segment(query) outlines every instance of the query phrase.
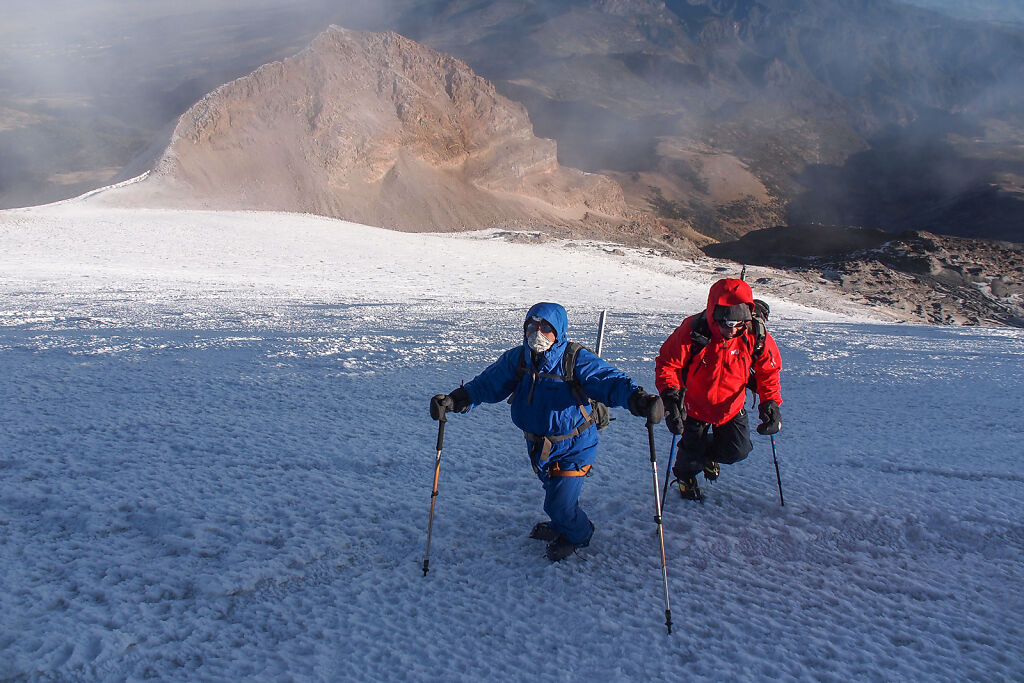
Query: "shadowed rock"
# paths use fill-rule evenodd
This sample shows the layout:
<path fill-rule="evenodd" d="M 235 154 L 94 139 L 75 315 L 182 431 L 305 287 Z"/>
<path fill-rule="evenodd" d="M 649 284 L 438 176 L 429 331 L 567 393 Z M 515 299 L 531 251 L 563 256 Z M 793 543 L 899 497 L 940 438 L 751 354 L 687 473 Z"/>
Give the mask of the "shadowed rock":
<path fill-rule="evenodd" d="M 875 230 L 839 226 L 801 225 L 755 231 L 732 243 L 706 246 L 703 250 L 710 256 L 735 260 L 747 264 L 789 268 L 813 281 L 827 282 L 849 297 L 890 311 L 907 320 L 940 324 L 997 325 L 1024 327 L 1024 244 L 971 239 L 937 235 L 923 231 L 910 231 L 897 235 Z"/>

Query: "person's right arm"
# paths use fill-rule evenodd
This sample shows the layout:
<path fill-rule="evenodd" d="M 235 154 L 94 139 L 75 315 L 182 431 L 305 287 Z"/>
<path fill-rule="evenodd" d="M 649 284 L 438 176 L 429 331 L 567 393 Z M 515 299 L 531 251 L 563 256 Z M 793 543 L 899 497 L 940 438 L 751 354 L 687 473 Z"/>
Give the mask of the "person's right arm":
<path fill-rule="evenodd" d="M 471 407 L 484 403 L 497 403 L 506 399 L 514 390 L 518 380 L 517 370 L 524 351 L 522 347 L 516 347 L 505 352 L 491 365 L 465 385 Z"/>
<path fill-rule="evenodd" d="M 680 375 L 688 362 L 691 349 L 691 333 L 690 318 L 675 330 L 662 345 L 656 363 L 655 374 L 656 386 L 664 404 L 666 424 L 672 433 L 681 435 L 686 414 L 683 405 L 683 395 L 685 391 L 685 379 Z"/>

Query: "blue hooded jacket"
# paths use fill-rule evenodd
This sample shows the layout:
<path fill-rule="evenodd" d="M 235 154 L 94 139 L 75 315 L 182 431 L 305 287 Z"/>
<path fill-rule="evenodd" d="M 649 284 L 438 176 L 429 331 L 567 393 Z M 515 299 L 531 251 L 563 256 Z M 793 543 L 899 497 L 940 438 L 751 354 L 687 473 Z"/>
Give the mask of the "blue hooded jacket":
<path fill-rule="evenodd" d="M 524 327 L 531 317 L 541 317 L 555 328 L 557 339 L 551 348 L 543 354 L 532 353 L 524 337 L 522 344 L 505 352 L 498 359 L 465 386 L 473 408 L 482 403 L 496 403 L 506 399 L 514 391 L 511 409 L 512 422 L 523 431 L 543 436 L 561 436 L 569 433 L 585 422 L 568 383 L 561 379 L 539 376 L 535 383 L 530 371 L 555 375 L 562 375 L 562 359 L 568 344 L 568 322 L 566 310 L 559 304 L 542 302 L 531 307 L 524 320 Z M 581 349 L 576 358 L 575 374 L 588 397 L 611 406 L 627 408 L 629 396 L 640 388 L 628 376 L 586 349 Z M 555 461 L 578 468 L 593 463 L 598 439 L 596 427 L 591 427 L 575 437 L 553 443 L 548 460 L 536 464 L 541 467 Z M 525 357 L 527 372 L 520 378 L 516 377 L 518 366 Z"/>

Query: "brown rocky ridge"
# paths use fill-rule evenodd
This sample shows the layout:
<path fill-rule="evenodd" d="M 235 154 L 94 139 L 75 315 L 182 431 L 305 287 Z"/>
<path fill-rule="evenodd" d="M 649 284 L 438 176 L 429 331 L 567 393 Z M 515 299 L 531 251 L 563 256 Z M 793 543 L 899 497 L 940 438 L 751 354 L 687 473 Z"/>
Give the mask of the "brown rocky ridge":
<path fill-rule="evenodd" d="M 536 137 L 524 107 L 498 94 L 492 85 L 455 58 L 435 52 L 393 33 L 358 32 L 332 26 L 295 57 L 269 64 L 210 93 L 182 115 L 161 158 L 147 180 L 118 190 L 116 201 L 163 207 L 274 210 L 311 213 L 394 229 L 413 231 L 451 231 L 495 227 L 544 227 L 555 232 L 620 235 L 628 241 L 646 241 L 660 232 L 658 223 L 626 207 L 621 187 L 610 178 L 559 166 L 555 141 Z"/>
<path fill-rule="evenodd" d="M 100 196 L 98 200 L 151 206 L 307 212 L 395 229 L 442 231 L 499 227 L 527 234 L 545 233 L 655 247 L 674 256 L 691 257 L 699 254 L 690 240 L 709 241 L 647 213 L 626 207 L 621 186 L 609 177 L 559 166 L 555 142 L 536 137 L 525 108 L 503 96 L 462 62 L 392 33 L 367 33 L 332 27 L 296 56 L 269 64 L 210 93 L 182 116 L 147 180 Z M 981 240 L 903 237 L 871 230 L 840 231 L 818 224 L 753 232 L 739 242 L 706 246 L 707 255 L 746 263 L 793 268 L 816 285 L 823 284 L 909 321 L 951 324 L 1021 324 L 1020 251 Z M 708 152 L 699 164 L 707 178 L 736 178 L 743 166 Z M 660 213 L 686 223 L 676 203 L 658 193 Z M 926 254 L 931 265 L 926 269 L 905 253 Z M 664 141 L 662 152 L 686 156 Z M 635 180 L 618 179 L 642 185 L 650 179 L 639 173 Z M 900 247 L 899 239 L 917 240 Z"/>
<path fill-rule="evenodd" d="M 953 19 L 890 0 L 673 0 L 388 0 L 263 0 L 253 3 L 153 3 L 142 13 L 131 0 L 107 0 L 102 3 L 65 3 L 45 17 L 38 8 L 9 7 L 0 31 L 8 59 L 0 61 L 0 151 L 0 207 L 22 206 L 71 197 L 110 183 L 152 137 L 214 87 L 297 52 L 330 24 L 379 31 L 390 30 L 464 61 L 506 96 L 525 105 L 537 136 L 557 140 L 560 163 L 618 180 L 629 207 L 654 213 L 672 234 L 702 241 L 727 241 L 753 230 L 788 222 L 881 227 L 894 233 L 915 229 L 974 238 L 1021 240 L 1024 233 L 1024 125 L 1021 84 L 1024 80 L 1024 26 Z M 58 19 L 73 31 L 37 31 L 41 19 Z"/>

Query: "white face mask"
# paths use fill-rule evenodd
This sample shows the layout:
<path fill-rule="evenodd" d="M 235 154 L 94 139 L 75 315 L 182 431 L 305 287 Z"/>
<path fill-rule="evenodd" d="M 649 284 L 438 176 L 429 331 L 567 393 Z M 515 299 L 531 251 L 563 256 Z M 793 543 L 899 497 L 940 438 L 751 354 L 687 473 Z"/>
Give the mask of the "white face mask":
<path fill-rule="evenodd" d="M 538 330 L 527 336 L 527 342 L 529 346 L 534 352 L 543 353 L 550 349 L 554 342 L 546 337 Z"/>

